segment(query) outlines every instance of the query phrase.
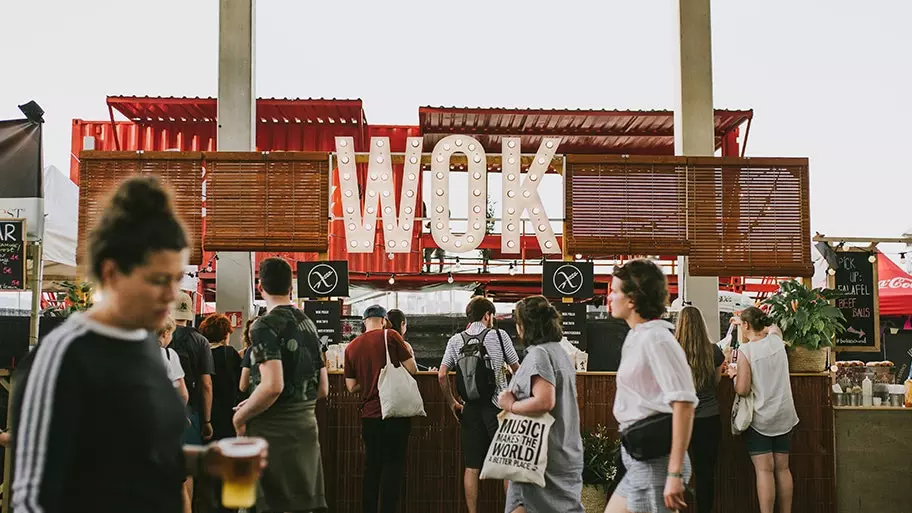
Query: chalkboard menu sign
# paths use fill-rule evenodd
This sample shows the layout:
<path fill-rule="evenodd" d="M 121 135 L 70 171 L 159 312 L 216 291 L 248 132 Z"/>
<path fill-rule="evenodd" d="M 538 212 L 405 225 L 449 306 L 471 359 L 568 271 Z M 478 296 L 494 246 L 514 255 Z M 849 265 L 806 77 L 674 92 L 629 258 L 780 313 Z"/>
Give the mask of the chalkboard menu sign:
<path fill-rule="evenodd" d="M 880 334 L 878 297 L 877 256 L 873 251 L 853 249 L 837 250 L 838 265 L 831 279 L 832 287 L 842 294 L 842 297 L 835 300 L 835 306 L 841 310 L 846 320 L 846 331 L 836 336 L 836 350 L 863 351 L 880 351 Z"/>
<path fill-rule="evenodd" d="M 587 351 L 587 325 L 586 321 L 587 313 L 587 308 L 585 304 L 581 303 L 571 303 L 555 302 L 553 306 L 561 313 L 562 319 L 562 327 L 563 333 L 569 342 L 583 351 Z"/>
<path fill-rule="evenodd" d="M 342 342 L 341 303 L 337 301 L 305 301 L 303 307 L 305 314 L 315 323 L 322 347 L 332 344 L 338 344 Z"/>
<path fill-rule="evenodd" d="M 25 288 L 26 258 L 26 245 L 25 240 L 26 228 L 24 219 L 5 219 L 0 221 L 0 290 L 21 290 Z"/>

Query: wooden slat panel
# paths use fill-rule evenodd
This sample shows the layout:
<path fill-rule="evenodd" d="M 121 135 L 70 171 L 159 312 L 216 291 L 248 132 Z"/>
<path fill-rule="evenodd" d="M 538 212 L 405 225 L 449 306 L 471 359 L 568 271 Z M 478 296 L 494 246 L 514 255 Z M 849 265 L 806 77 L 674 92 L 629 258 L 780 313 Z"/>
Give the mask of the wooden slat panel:
<path fill-rule="evenodd" d="M 669 159 L 631 159 L 616 157 L 600 159 L 568 159 L 565 180 L 566 201 L 565 208 L 567 252 L 591 255 L 641 254 L 668 254 L 687 255 L 690 251 L 687 235 L 687 179 L 686 166 Z"/>
<path fill-rule="evenodd" d="M 461 513 L 465 511 L 462 482 L 462 459 L 459 428 L 441 394 L 435 374 L 423 373 L 416 376 L 428 416 L 414 419 L 409 440 L 405 491 L 398 511 L 404 513 Z M 816 376 L 792 376 L 791 381 L 796 408 L 801 421 L 794 434 L 790 464 L 795 482 L 793 512 L 835 513 L 835 448 L 829 376 Z M 357 396 L 345 392 L 343 375 L 335 373 L 330 375 L 330 397 L 325 401 L 320 401 L 317 408 L 327 501 L 332 511 L 352 512 L 361 510 L 361 490 L 363 471 L 363 449 Z M 723 427 L 717 472 L 715 512 L 758 513 L 754 471 L 742 438 L 732 436 L 728 427 L 733 396 L 731 380 L 723 379 L 718 392 Z M 577 388 L 582 430 L 601 424 L 616 432 L 617 424 L 612 413 L 615 391 L 615 374 L 586 374 L 577 376 Z M 498 513 L 504 510 L 504 497 L 499 482 L 482 481 L 479 512 Z M 690 507 L 683 512 L 695 512 L 695 497 L 687 496 Z"/>
<path fill-rule="evenodd" d="M 328 245 L 328 154 L 312 152 L 244 153 L 221 153 L 205 154 L 207 165 L 207 229 L 205 247 L 207 251 L 260 251 L 325 252 Z"/>
<path fill-rule="evenodd" d="M 587 155 L 567 155 L 565 182 L 565 208 L 567 251 L 591 256 L 669 254 L 690 255 L 690 274 L 698 276 L 811 276 L 808 170 L 808 159 L 793 158 L 673 157 Z"/>
<path fill-rule="evenodd" d="M 807 159 L 724 159 L 714 160 L 704 158 L 690 160 L 690 197 L 689 234 L 691 241 L 690 274 L 700 276 L 797 276 L 808 277 L 813 275 L 810 252 L 809 194 Z"/>
<path fill-rule="evenodd" d="M 134 175 L 150 175 L 157 176 L 172 189 L 174 206 L 177 214 L 182 220 L 188 233 L 191 251 L 190 264 L 202 264 L 202 154 L 198 152 L 126 152 L 86 151 L 81 154 L 77 260 L 82 266 L 86 261 L 86 247 L 89 231 L 95 224 L 106 206 L 109 197 L 123 180 Z"/>

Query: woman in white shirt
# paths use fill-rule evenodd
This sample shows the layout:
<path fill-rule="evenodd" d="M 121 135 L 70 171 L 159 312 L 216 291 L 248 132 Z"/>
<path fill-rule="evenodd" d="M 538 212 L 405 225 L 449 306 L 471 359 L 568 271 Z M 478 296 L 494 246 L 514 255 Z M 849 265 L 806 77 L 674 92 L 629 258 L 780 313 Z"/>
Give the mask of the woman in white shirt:
<path fill-rule="evenodd" d="M 168 377 L 172 382 L 182 400 L 183 404 L 186 405 L 189 395 L 184 379 L 185 375 L 178 356 L 175 351 L 167 347 L 170 344 L 176 325 L 172 318 L 168 317 L 164 325 L 159 331 L 159 341 L 161 348 L 162 357 L 166 368 Z"/>
<path fill-rule="evenodd" d="M 738 348 L 737 363 L 729 366 L 728 375 L 735 379 L 735 392 L 742 396 L 754 393 L 754 410 L 751 426 L 744 434 L 747 447 L 755 468 L 758 496 L 761 513 L 772 513 L 778 495 L 781 513 L 790 513 L 793 493 L 793 482 L 789 467 L 789 456 L 792 431 L 799 421 L 795 408 L 791 389 L 786 350 L 780 331 L 763 311 L 754 306 L 741 311 L 740 318 L 742 345 Z"/>
<path fill-rule="evenodd" d="M 673 325 L 660 319 L 668 299 L 667 281 L 663 271 L 650 260 L 634 260 L 614 270 L 609 298 L 612 317 L 625 320 L 631 329 L 626 338 L 617 375 L 617 389 L 613 412 L 623 434 L 640 421 L 671 415 L 670 449 L 666 454 L 647 460 L 636 460 L 623 446 L 621 454 L 626 473 L 614 492 L 605 511 L 609 513 L 662 513 L 686 507 L 684 499 L 685 483 L 690 479 L 691 465 L 687 453 L 694 417 L 694 409 L 698 401 L 690 369 L 683 350 L 672 334 Z M 664 440 L 657 439 L 654 445 L 661 446 Z"/>

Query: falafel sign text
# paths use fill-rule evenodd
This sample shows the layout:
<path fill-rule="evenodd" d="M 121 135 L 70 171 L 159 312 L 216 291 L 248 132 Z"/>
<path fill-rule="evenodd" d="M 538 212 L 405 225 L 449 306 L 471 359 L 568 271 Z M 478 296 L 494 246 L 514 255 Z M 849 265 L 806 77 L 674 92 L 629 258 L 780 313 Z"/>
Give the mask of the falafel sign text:
<path fill-rule="evenodd" d="M 336 137 L 336 147 L 345 224 L 346 246 L 351 253 L 370 253 L 374 251 L 375 229 L 379 208 L 383 223 L 385 250 L 389 253 L 410 253 L 413 237 L 411 233 L 418 213 L 416 207 L 421 164 L 422 137 L 411 137 L 407 139 L 400 201 L 397 209 L 393 187 L 394 182 L 388 137 L 371 137 L 366 189 L 362 212 L 353 137 Z M 437 245 L 444 250 L 455 253 L 464 253 L 477 249 L 485 236 L 487 191 L 487 160 L 483 147 L 474 137 L 462 135 L 450 135 L 437 142 L 431 156 L 431 172 L 432 178 L 430 220 L 431 232 Z M 527 210 L 542 252 L 546 254 L 560 254 L 561 250 L 537 189 L 561 141 L 561 137 L 545 137 L 522 180 L 520 138 L 504 137 L 502 141 L 503 210 L 501 252 L 512 254 L 520 253 L 521 217 Z M 468 221 L 465 234 L 453 234 L 450 227 L 449 190 L 450 158 L 457 153 L 465 154 L 468 162 Z"/>

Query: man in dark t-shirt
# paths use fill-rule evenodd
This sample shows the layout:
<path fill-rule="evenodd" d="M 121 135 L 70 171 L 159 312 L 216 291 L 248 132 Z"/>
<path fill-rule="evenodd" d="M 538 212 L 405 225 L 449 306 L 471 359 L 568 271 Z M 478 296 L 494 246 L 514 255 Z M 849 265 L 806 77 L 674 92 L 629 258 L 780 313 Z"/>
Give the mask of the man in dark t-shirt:
<path fill-rule="evenodd" d="M 214 373 L 214 364 L 208 340 L 190 325 L 194 317 L 192 298 L 185 292 L 180 292 L 172 309 L 171 315 L 177 326 L 168 347 L 178 354 L 185 376 L 185 381 L 189 395 L 188 406 L 190 423 L 185 431 L 183 443 L 198 444 L 212 438 L 211 414 L 212 396 L 212 381 L 211 377 Z"/>
<path fill-rule="evenodd" d="M 366 331 L 352 342 L 345 350 L 344 374 L 348 391 L 361 395 L 362 435 L 365 447 L 365 464 L 363 484 L 363 497 L 364 511 L 376 511 L 380 493 L 381 477 L 384 489 L 380 511 L 395 511 L 404 478 L 406 453 L 410 427 L 410 418 L 393 418 L 383 419 L 378 387 L 380 371 L 386 366 L 387 354 L 395 366 L 404 366 L 412 375 L 418 371 L 414 358 L 401 337 L 395 330 L 387 329 L 387 311 L 377 304 L 367 308 L 363 314 Z"/>
<path fill-rule="evenodd" d="M 268 312 L 253 323 L 250 330 L 250 397 L 239 406 L 233 420 L 238 435 L 261 436 L 269 442 L 271 454 L 269 464 L 258 484 L 257 512 L 315 511 L 326 508 L 323 471 L 315 411 L 316 401 L 328 395 L 328 377 L 315 324 L 290 299 L 293 275 L 291 266 L 282 258 L 268 258 L 260 264 L 258 272 L 260 291 L 267 304 Z"/>

